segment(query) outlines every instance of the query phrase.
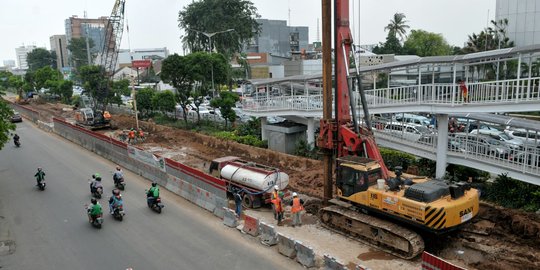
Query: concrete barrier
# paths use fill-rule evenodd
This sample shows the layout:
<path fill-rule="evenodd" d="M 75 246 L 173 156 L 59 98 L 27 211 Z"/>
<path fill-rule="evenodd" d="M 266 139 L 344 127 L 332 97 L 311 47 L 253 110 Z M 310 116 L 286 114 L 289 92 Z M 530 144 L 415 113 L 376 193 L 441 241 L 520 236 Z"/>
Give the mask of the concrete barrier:
<path fill-rule="evenodd" d="M 221 208 L 223 209 L 224 216 L 223 217 L 223 224 L 227 226 L 232 228 L 236 228 L 238 225 L 238 220 L 234 211 L 233 210 L 226 207 Z"/>
<path fill-rule="evenodd" d="M 50 123 L 44 122 L 40 120 L 37 120 L 37 123 L 39 128 L 48 132 L 53 132 L 54 128 L 54 123 Z"/>
<path fill-rule="evenodd" d="M 204 206 L 205 209 L 213 213 L 216 206 L 215 199 L 215 195 L 207 191 L 204 191 L 203 194 L 205 203 Z"/>
<path fill-rule="evenodd" d="M 259 235 L 259 220 L 253 217 L 246 215 L 244 215 L 244 224 L 242 228 L 242 232 L 246 233 L 255 237 Z"/>
<path fill-rule="evenodd" d="M 298 262 L 306 267 L 314 267 L 316 262 L 315 253 L 313 249 L 299 241 L 296 241 L 295 246 L 297 256 L 296 258 Z"/>
<path fill-rule="evenodd" d="M 280 233 L 277 233 L 278 240 L 277 244 L 278 248 L 278 252 L 283 255 L 292 259 L 296 257 L 297 253 L 295 247 L 295 240 L 291 238 L 287 237 Z"/>
<path fill-rule="evenodd" d="M 371 270 L 371 269 L 363 265 L 356 265 L 355 268 L 355 270 Z"/>
<path fill-rule="evenodd" d="M 272 246 L 277 244 L 277 233 L 275 229 L 272 225 L 267 224 L 263 222 L 260 222 L 259 226 L 259 230 L 261 243 L 265 245 Z"/>
<path fill-rule="evenodd" d="M 323 261 L 324 261 L 323 270 L 349 270 L 349 268 L 335 258 L 327 254 L 324 254 Z"/>
<path fill-rule="evenodd" d="M 214 215 L 218 217 L 223 218 L 225 213 L 224 208 L 227 208 L 228 204 L 227 200 L 221 198 L 217 196 L 214 196 L 215 204 Z"/>

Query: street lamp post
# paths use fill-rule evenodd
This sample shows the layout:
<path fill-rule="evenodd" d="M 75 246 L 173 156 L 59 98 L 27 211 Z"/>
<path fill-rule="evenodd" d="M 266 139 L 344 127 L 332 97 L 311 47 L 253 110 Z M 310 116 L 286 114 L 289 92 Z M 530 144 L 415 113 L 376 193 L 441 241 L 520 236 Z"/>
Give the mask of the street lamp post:
<path fill-rule="evenodd" d="M 229 32 L 236 30 L 234 29 L 229 29 L 221 31 L 209 33 L 196 30 L 192 29 L 186 28 L 187 30 L 192 31 L 205 35 L 209 40 L 209 53 L 213 51 L 213 48 L 212 37 L 216 35 L 217 34 Z M 214 80 L 213 67 L 213 63 L 211 63 L 211 72 L 212 90 L 214 94 L 215 92 Z"/>

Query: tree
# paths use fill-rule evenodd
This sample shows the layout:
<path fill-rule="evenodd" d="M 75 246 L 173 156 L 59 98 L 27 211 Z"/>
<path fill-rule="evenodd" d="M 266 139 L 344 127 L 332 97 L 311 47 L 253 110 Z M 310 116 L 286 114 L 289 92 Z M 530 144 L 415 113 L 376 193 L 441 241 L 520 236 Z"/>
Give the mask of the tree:
<path fill-rule="evenodd" d="M 35 71 L 41 68 L 46 67 L 52 67 L 56 69 L 56 55 L 55 53 L 53 54 L 49 51 L 45 49 L 41 48 L 36 48 L 27 54 L 27 60 L 28 66 L 30 71 Z"/>
<path fill-rule="evenodd" d="M 0 98 L 0 149 L 2 149 L 5 144 L 9 139 L 9 137 L 10 131 L 14 131 L 15 129 L 15 125 L 11 123 L 10 119 L 13 114 L 13 110 L 8 106 L 7 101 L 6 101 L 2 98 Z"/>
<path fill-rule="evenodd" d="M 68 80 L 60 80 L 58 84 L 58 92 L 61 98 L 63 99 L 64 103 L 69 104 L 72 96 L 73 94 L 73 82 Z"/>
<path fill-rule="evenodd" d="M 7 90 L 10 86 L 9 81 L 12 76 L 14 76 L 11 72 L 7 71 L 0 71 L 0 91 Z"/>
<path fill-rule="evenodd" d="M 67 47 L 67 49 L 71 52 L 71 56 L 70 60 L 73 66 L 78 69 L 84 66 L 90 65 L 93 63 L 88 63 L 88 57 L 86 43 L 86 38 L 72 38 Z M 94 41 L 90 38 L 88 38 L 89 45 L 90 51 L 94 46 Z M 94 53 L 90 53 L 91 62 L 93 62 L 96 56 Z"/>
<path fill-rule="evenodd" d="M 398 55 L 402 53 L 403 49 L 400 42 L 396 36 L 393 32 L 389 32 L 387 36 L 386 41 L 385 43 L 381 43 L 373 49 L 373 53 L 380 54 L 394 54 Z"/>
<path fill-rule="evenodd" d="M 170 91 L 166 90 L 168 91 L 164 91 L 156 93 L 152 98 L 152 106 L 153 108 L 162 112 L 170 112 L 175 110 L 176 103 L 175 100 L 174 94 Z"/>
<path fill-rule="evenodd" d="M 225 120 L 225 127 L 227 127 L 229 122 L 234 123 L 236 119 L 236 112 L 231 108 L 235 107 L 236 102 L 239 100 L 239 96 L 232 92 L 221 92 L 219 97 L 212 99 L 210 103 L 212 107 L 220 109 L 221 115 Z"/>
<path fill-rule="evenodd" d="M 53 69 L 49 66 L 48 66 L 41 68 L 36 71 L 33 77 L 34 85 L 36 89 L 47 88 L 47 81 L 58 81 L 62 79 L 63 78 L 61 73 L 57 70 Z"/>
<path fill-rule="evenodd" d="M 110 93 L 105 86 L 107 85 L 107 80 L 104 75 L 100 66 L 83 66 L 80 70 L 79 75 L 83 84 L 84 89 L 84 93 L 92 97 L 95 102 L 94 106 L 97 106 L 97 104 L 107 104 L 108 102 Z M 96 109 L 97 107 L 93 108 Z"/>
<path fill-rule="evenodd" d="M 14 88 L 16 89 L 19 99 L 23 99 L 22 98 L 23 87 L 25 83 L 24 82 L 19 76 L 13 76 L 9 77 L 9 85 Z"/>
<path fill-rule="evenodd" d="M 118 105 L 122 104 L 122 100 L 121 96 L 128 96 L 132 93 L 129 87 L 130 85 L 130 81 L 126 79 L 125 79 L 117 81 L 113 81 L 111 85 L 111 90 L 109 93 L 109 98 L 111 102 L 111 103 L 118 104 Z"/>
<path fill-rule="evenodd" d="M 406 16 L 402 13 L 395 13 L 389 24 L 384 28 L 385 31 L 389 30 L 389 34 L 392 33 L 396 38 L 398 35 L 400 40 L 403 41 L 406 36 L 407 29 L 411 28 L 406 24 L 407 21 L 405 20 Z"/>
<path fill-rule="evenodd" d="M 183 110 L 184 119 L 187 126 L 187 115 L 189 102 L 189 98 L 191 94 L 193 80 L 193 76 L 192 67 L 189 58 L 176 54 L 168 56 L 162 63 L 161 79 L 165 82 L 171 83 L 176 90 L 175 100 L 179 103 Z"/>
<path fill-rule="evenodd" d="M 148 114 L 148 111 L 152 110 L 152 101 L 155 94 L 155 91 L 151 88 L 145 88 L 141 90 L 140 90 L 136 93 L 136 97 L 137 109 L 139 111 L 144 112 L 144 116 Z"/>
<path fill-rule="evenodd" d="M 255 6 L 251 1 L 243 0 L 203 0 L 192 2 L 179 12 L 178 20 L 180 28 L 185 29 L 186 34 L 182 39 L 184 46 L 193 52 L 200 51 L 211 51 L 208 37 L 193 30 L 209 33 L 218 32 L 233 28 L 236 31 L 230 33 L 214 35 L 212 38 L 213 47 L 219 52 L 229 56 L 237 52 L 241 51 L 243 44 L 260 33 L 260 26 L 255 19 L 260 17 Z"/>
<path fill-rule="evenodd" d="M 500 48 L 505 48 L 514 47 L 514 42 L 509 39 L 507 36 L 508 19 L 503 19 L 496 21 L 492 20 L 491 23 L 492 26 L 486 28 L 478 34 L 474 33 L 468 36 L 468 41 L 467 39 L 466 46 L 462 49 L 462 53 L 473 53 L 478 52 L 498 49 L 500 44 Z"/>
<path fill-rule="evenodd" d="M 429 56 L 450 55 L 452 52 L 452 48 L 446 41 L 442 35 L 421 30 L 412 30 L 409 36 L 405 42 L 403 47 L 404 51 L 408 54 L 412 54 L 417 55 L 423 57 Z"/>

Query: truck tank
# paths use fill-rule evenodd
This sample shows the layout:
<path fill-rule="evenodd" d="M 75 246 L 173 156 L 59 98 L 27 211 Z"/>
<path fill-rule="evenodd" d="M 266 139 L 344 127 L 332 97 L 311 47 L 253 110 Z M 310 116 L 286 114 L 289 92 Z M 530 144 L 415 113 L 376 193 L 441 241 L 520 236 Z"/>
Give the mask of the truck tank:
<path fill-rule="evenodd" d="M 259 168 L 253 168 L 245 165 L 241 166 L 240 165 L 228 164 L 222 168 L 220 173 L 222 177 L 236 183 L 260 190 L 267 190 L 274 186 L 274 185 L 278 185 L 279 189 L 281 190 L 285 189 L 288 185 L 289 181 L 289 176 L 285 173 L 281 171 L 270 171 L 262 170 Z"/>

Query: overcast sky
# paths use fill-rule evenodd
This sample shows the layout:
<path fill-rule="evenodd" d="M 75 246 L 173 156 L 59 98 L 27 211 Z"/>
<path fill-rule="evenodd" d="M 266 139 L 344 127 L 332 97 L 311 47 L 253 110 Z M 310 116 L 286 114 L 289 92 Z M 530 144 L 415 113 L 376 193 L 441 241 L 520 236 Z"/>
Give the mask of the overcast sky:
<path fill-rule="evenodd" d="M 442 34 L 451 45 L 463 46 L 468 34 L 480 32 L 495 15 L 495 0 L 351 0 L 351 20 L 356 39 L 360 30 L 360 44 L 372 44 L 384 41 L 387 34 L 383 30 L 395 12 L 405 13 L 411 29 L 420 29 Z M 64 21 L 73 14 L 82 17 L 86 9 L 89 19 L 109 15 L 115 0 L 8 0 L 2 2 L 0 10 L 0 60 L 15 59 L 15 48 L 24 44 L 50 48 L 49 37 L 55 34 L 65 34 Z M 131 49 L 167 47 L 171 53 L 183 51 L 179 38 L 183 33 L 177 26 L 178 12 L 192 0 L 127 0 L 125 13 L 130 30 L 129 38 Z M 321 0 L 252 0 L 262 18 L 288 20 L 290 11 L 291 26 L 309 26 L 310 30 L 309 36 L 310 42 L 317 41 L 317 21 L 321 16 Z M 128 48 L 128 35 L 124 33 L 121 48 Z"/>

